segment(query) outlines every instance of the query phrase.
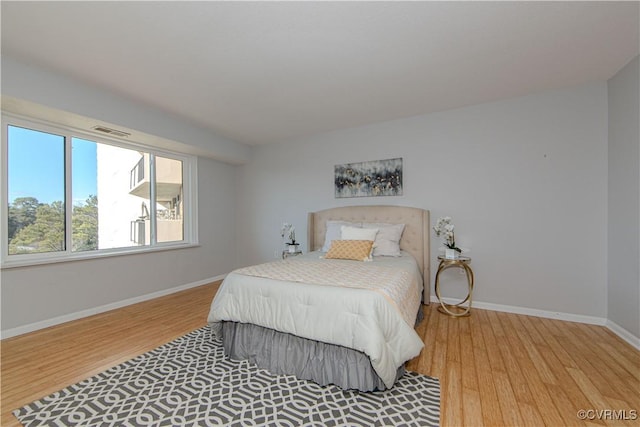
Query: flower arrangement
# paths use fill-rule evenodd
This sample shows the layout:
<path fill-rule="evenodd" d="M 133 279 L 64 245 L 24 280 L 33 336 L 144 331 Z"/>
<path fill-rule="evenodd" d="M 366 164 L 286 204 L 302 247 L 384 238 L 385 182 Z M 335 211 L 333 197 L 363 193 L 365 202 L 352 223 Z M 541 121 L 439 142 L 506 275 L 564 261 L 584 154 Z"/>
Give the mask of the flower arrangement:
<path fill-rule="evenodd" d="M 296 245 L 295 236 L 295 227 L 291 224 L 286 222 L 282 224 L 281 231 L 281 237 L 284 239 L 286 235 L 289 240 L 288 245 Z"/>
<path fill-rule="evenodd" d="M 463 251 L 456 246 L 455 242 L 454 225 L 452 221 L 451 217 L 445 216 L 446 217 L 441 217 L 437 220 L 436 224 L 433 228 L 437 237 L 443 237 L 443 242 L 446 247 L 460 253 Z"/>

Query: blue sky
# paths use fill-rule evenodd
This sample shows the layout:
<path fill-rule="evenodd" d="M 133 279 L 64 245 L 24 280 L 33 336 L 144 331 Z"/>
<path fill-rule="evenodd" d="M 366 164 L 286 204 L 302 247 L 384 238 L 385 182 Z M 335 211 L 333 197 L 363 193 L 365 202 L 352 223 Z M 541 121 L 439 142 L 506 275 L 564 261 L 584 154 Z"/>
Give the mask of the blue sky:
<path fill-rule="evenodd" d="M 64 137 L 17 127 L 9 126 L 8 131 L 8 188 L 9 204 L 17 197 L 36 197 L 40 202 L 47 203 L 64 199 Z M 96 171 L 96 143 L 80 139 L 72 138 L 72 145 L 73 168 L 72 172 L 73 194 L 73 204 L 83 201 L 89 196 L 97 194 Z"/>
<path fill-rule="evenodd" d="M 73 200 L 74 204 L 85 201 L 89 195 L 97 195 L 97 162 L 96 149 L 97 145 L 95 142 L 76 138 L 72 138 L 72 156 L 73 168 L 72 172 L 73 196 Z"/>

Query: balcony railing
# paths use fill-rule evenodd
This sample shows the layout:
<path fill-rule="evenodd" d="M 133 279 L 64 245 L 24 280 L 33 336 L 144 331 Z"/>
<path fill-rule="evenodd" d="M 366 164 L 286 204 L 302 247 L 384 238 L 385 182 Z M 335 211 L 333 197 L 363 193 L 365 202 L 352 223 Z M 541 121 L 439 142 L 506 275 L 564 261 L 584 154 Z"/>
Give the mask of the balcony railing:
<path fill-rule="evenodd" d="M 130 229 L 130 240 L 135 243 L 139 245 L 144 245 L 146 240 L 145 225 L 145 219 L 139 219 L 131 222 Z"/>
<path fill-rule="evenodd" d="M 136 187 L 140 182 L 144 180 L 145 174 L 145 167 L 144 156 L 142 156 L 134 168 L 130 172 L 130 190 Z"/>
<path fill-rule="evenodd" d="M 174 208 L 174 209 L 157 210 L 156 214 L 156 218 L 160 220 L 182 220 L 182 216 L 178 210 Z"/>
<path fill-rule="evenodd" d="M 178 241 L 183 239 L 183 225 L 182 216 L 168 210 L 157 211 L 156 216 L 158 220 L 156 224 L 159 241 Z M 146 245 L 150 244 L 150 221 L 148 217 L 145 218 L 142 217 L 130 222 L 130 240 L 138 245 Z"/>

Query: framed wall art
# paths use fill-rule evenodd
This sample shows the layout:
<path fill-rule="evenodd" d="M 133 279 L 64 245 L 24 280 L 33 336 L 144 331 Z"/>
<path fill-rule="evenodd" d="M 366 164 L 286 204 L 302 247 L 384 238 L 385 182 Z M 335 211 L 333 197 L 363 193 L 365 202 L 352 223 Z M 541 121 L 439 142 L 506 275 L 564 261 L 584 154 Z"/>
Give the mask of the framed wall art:
<path fill-rule="evenodd" d="M 401 196 L 403 193 L 403 158 L 390 159 L 335 165 L 334 172 L 335 198 L 383 196 Z"/>

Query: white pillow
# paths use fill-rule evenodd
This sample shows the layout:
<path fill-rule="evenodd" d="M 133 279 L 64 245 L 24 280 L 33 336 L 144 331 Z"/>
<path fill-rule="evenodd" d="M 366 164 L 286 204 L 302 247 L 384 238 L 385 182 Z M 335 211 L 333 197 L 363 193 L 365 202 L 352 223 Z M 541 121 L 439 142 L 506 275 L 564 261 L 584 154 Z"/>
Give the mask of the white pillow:
<path fill-rule="evenodd" d="M 355 223 L 344 221 L 336 221 L 330 220 L 326 222 L 326 226 L 325 239 L 324 244 L 321 250 L 323 252 L 328 252 L 331 246 L 332 240 L 342 240 L 342 235 L 341 226 L 347 226 L 359 228 L 361 227 L 361 223 Z"/>
<path fill-rule="evenodd" d="M 367 229 L 348 226 L 343 225 L 341 228 L 341 240 L 368 240 L 375 241 L 376 235 L 378 233 L 378 229 L 372 228 L 367 228 Z"/>
<path fill-rule="evenodd" d="M 375 256 L 389 256 L 398 257 L 401 255 L 399 243 L 406 224 L 367 223 L 362 224 L 363 229 L 377 229 L 378 231 L 375 238 L 373 254 Z"/>

